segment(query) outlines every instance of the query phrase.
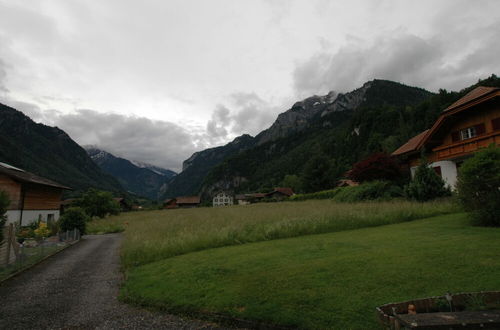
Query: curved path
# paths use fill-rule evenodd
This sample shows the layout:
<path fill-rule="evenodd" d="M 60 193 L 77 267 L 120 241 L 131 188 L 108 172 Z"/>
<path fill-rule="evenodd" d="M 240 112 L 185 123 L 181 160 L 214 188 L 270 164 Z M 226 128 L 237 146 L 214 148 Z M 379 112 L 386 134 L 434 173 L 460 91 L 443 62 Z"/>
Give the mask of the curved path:
<path fill-rule="evenodd" d="M 46 260 L 29 270 L 5 282 L 0 285 L 0 329 L 145 329 L 213 329 L 216 325 L 201 321 L 190 320 L 171 315 L 151 312 L 129 306 L 118 301 L 117 297 L 122 276 L 119 270 L 119 257 L 118 252 L 121 239 L 121 234 L 88 235 L 77 244 Z"/>

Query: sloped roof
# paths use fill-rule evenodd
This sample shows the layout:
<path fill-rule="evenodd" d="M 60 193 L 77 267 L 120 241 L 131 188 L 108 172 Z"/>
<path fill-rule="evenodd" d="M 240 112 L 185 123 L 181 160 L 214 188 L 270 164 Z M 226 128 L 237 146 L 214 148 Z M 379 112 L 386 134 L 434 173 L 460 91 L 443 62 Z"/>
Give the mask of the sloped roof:
<path fill-rule="evenodd" d="M 355 186 L 358 186 L 359 184 L 360 183 L 349 179 L 342 179 L 338 181 L 337 187 Z"/>
<path fill-rule="evenodd" d="M 201 196 L 185 196 L 181 197 L 177 197 L 176 200 L 177 204 L 199 204 L 201 200 L 200 197 Z"/>
<path fill-rule="evenodd" d="M 500 88 L 492 87 L 479 86 L 455 102 L 443 111 L 432 127 L 416 136 L 411 139 L 391 154 L 395 156 L 418 150 L 426 143 L 429 139 L 441 126 L 444 121 L 458 113 L 471 108 L 475 105 L 481 103 L 499 95 Z"/>
<path fill-rule="evenodd" d="M 71 190 L 71 188 L 65 186 L 45 178 L 38 176 L 34 174 L 12 166 L 8 164 L 4 163 L 0 163 L 0 173 L 8 176 L 17 181 L 36 184 L 58 188 L 62 189 Z"/>
<path fill-rule="evenodd" d="M 275 190 L 271 192 L 266 195 L 270 195 L 277 192 L 281 193 L 285 195 L 290 196 L 294 195 L 294 193 L 292 189 L 288 187 L 278 187 L 273 189 Z"/>
<path fill-rule="evenodd" d="M 500 88 L 492 87 L 479 86 L 455 102 L 443 111 L 446 112 L 452 110 L 473 101 L 478 99 L 495 91 L 500 90 Z"/>
<path fill-rule="evenodd" d="M 428 129 L 415 136 L 408 141 L 392 153 L 393 156 L 404 154 L 413 151 L 417 150 L 417 148 L 419 144 L 424 138 L 429 131 L 429 129 Z"/>
<path fill-rule="evenodd" d="M 250 194 L 246 194 L 247 197 L 252 198 L 262 198 L 266 196 L 266 193 L 252 193 Z"/>

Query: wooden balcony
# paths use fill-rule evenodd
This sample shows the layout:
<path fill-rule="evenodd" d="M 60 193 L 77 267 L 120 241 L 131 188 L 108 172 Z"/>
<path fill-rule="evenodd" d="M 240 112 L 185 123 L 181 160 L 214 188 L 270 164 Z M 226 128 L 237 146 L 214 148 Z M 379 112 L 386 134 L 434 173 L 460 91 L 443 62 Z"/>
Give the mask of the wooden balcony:
<path fill-rule="evenodd" d="M 486 147 L 492 143 L 500 145 L 500 131 L 497 131 L 485 134 L 480 136 L 465 140 L 450 144 L 437 147 L 432 150 L 434 154 L 435 161 L 440 161 L 459 157 L 468 155 L 478 150 L 478 149 Z"/>

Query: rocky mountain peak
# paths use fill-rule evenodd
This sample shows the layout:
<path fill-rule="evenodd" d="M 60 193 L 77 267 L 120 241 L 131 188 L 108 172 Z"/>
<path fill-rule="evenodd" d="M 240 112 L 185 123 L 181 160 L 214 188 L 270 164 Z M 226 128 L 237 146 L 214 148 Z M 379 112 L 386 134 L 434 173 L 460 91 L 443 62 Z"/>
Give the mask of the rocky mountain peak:
<path fill-rule="evenodd" d="M 182 171 L 184 171 L 195 163 L 198 159 L 205 159 L 212 158 L 211 155 L 221 152 L 222 150 L 226 150 L 237 151 L 246 149 L 250 146 L 253 145 L 254 139 L 251 135 L 247 134 L 242 135 L 237 137 L 232 141 L 223 146 L 219 147 L 210 148 L 205 150 L 193 153 L 190 157 L 183 162 L 183 167 Z"/>
<path fill-rule="evenodd" d="M 334 103 L 338 96 L 337 92 L 331 91 L 327 94 L 321 96 L 315 95 L 307 98 L 301 101 L 294 103 L 290 109 L 278 115 L 278 117 L 271 127 L 261 132 L 256 138 L 258 144 L 262 144 L 301 130 L 305 128 L 311 119 L 329 107 Z"/>

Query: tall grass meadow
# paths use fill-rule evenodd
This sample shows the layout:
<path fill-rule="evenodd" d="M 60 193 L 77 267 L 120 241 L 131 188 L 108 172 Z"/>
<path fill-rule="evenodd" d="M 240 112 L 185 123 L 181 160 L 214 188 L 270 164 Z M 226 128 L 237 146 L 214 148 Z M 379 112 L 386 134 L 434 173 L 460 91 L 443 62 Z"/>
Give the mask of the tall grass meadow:
<path fill-rule="evenodd" d="M 254 204 L 250 205 L 209 208 L 163 210 L 140 212 L 131 212 L 90 223 L 88 227 L 91 232 L 104 232 L 108 229 L 117 232 L 125 228 L 125 238 L 122 248 L 122 263 L 127 268 L 145 264 L 185 253 L 211 248 L 284 238 L 377 226 L 402 222 L 456 212 L 458 207 L 449 200 L 420 203 L 401 200 L 382 202 L 340 203 L 329 200 L 310 200 L 310 201 Z"/>

